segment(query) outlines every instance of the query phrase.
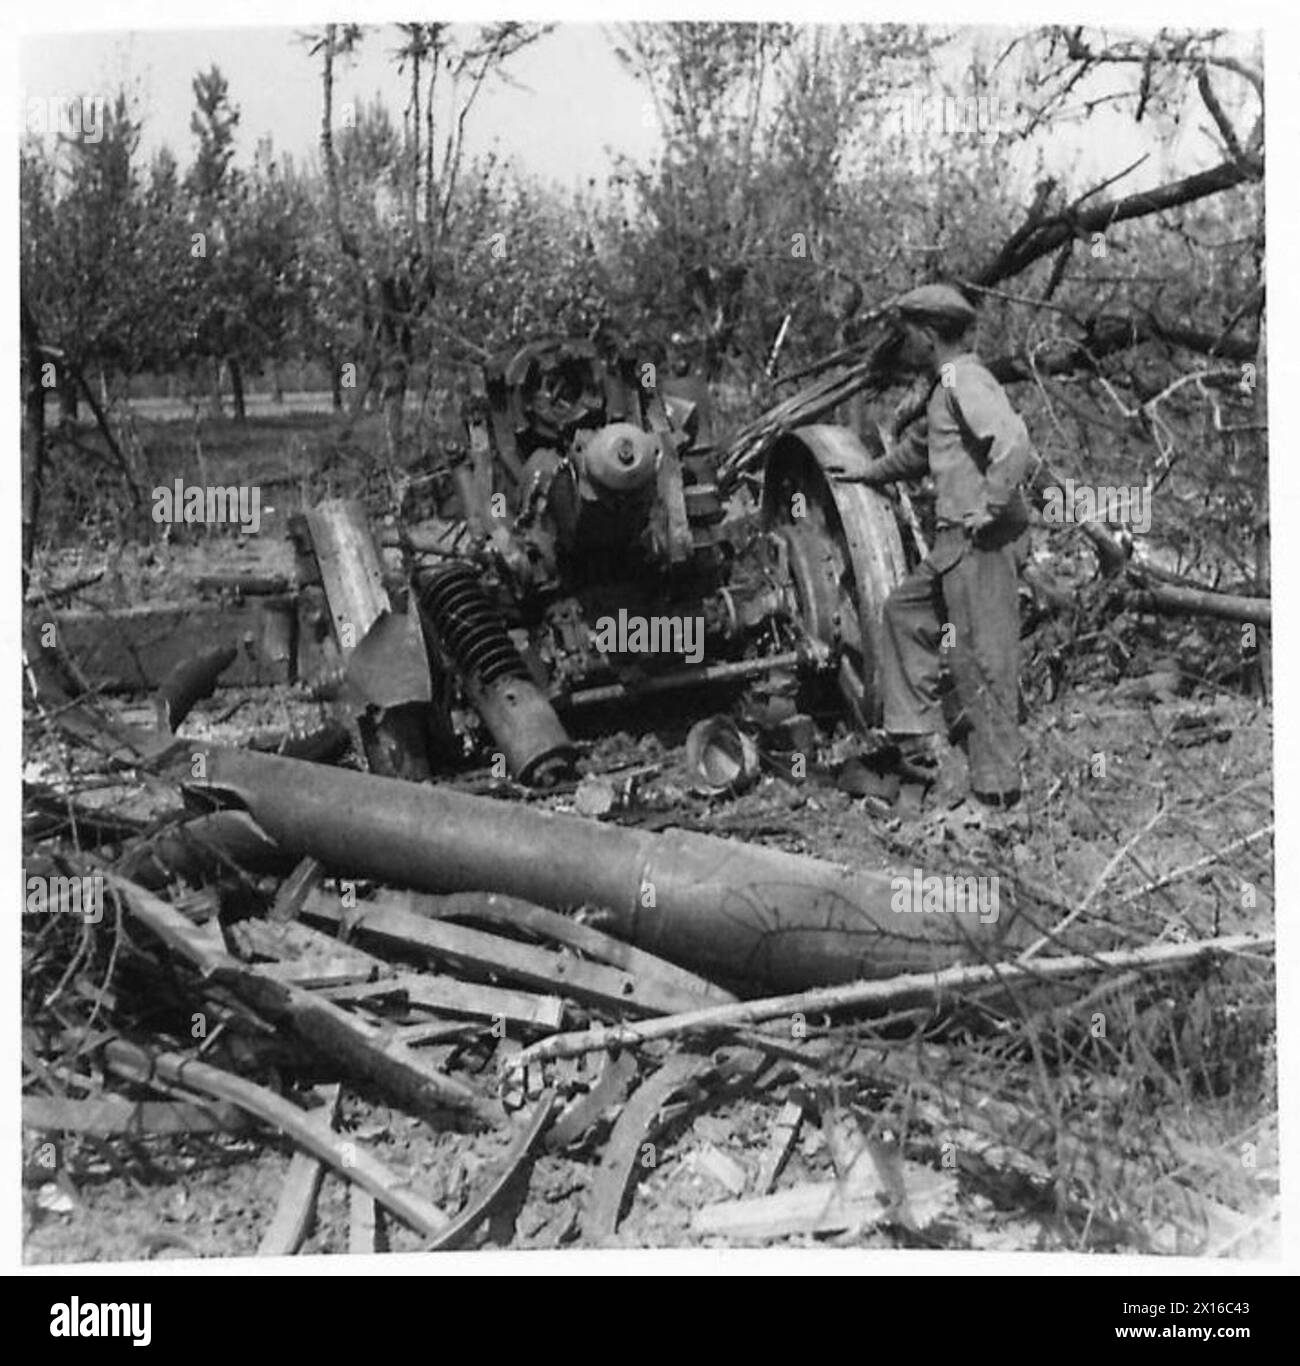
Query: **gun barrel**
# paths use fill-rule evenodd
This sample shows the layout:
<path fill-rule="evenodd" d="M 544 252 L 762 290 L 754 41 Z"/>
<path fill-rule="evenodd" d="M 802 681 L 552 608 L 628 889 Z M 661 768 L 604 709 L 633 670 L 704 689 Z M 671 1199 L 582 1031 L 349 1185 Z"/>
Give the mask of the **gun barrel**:
<path fill-rule="evenodd" d="M 775 849 L 681 830 L 654 833 L 488 799 L 442 788 L 253 753 L 214 748 L 204 751 L 205 778 L 191 785 L 198 790 L 236 798 L 271 839 L 293 855 L 315 857 L 335 872 L 439 893 L 480 890 L 510 895 L 563 910 L 592 905 L 611 913 L 613 933 L 705 976 L 749 989 L 784 991 L 938 968 L 989 957 L 1001 943 L 1015 917 L 966 914 L 918 914 L 901 890 L 915 875 L 859 870 Z"/>

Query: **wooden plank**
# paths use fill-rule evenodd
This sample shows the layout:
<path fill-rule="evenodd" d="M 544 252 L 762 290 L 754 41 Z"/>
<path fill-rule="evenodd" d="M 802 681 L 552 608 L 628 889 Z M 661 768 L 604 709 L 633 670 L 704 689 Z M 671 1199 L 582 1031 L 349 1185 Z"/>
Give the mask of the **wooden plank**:
<path fill-rule="evenodd" d="M 563 1001 L 558 996 L 539 996 L 496 986 L 464 982 L 450 976 L 424 973 L 402 973 L 378 982 L 342 986 L 325 990 L 328 999 L 352 1001 L 394 993 L 402 993 L 411 1005 L 489 1020 L 503 1019 L 551 1030 L 559 1028 L 563 1018 Z"/>
<path fill-rule="evenodd" d="M 712 1179 L 725 1188 L 733 1197 L 743 1194 L 748 1182 L 748 1174 L 744 1167 L 711 1143 L 706 1143 L 691 1155 L 691 1165 L 695 1171 Z"/>
<path fill-rule="evenodd" d="M 466 1037 L 482 1030 L 482 1026 L 466 1021 L 431 1020 L 427 1023 L 398 1027 L 392 1030 L 393 1037 L 411 1046 L 432 1042 L 439 1042 Z"/>
<path fill-rule="evenodd" d="M 386 904 L 392 904 L 435 919 L 454 918 L 520 928 L 635 975 L 642 990 L 660 992 L 664 1000 L 694 1001 L 698 1004 L 735 1002 L 736 997 L 714 983 L 560 912 L 513 897 L 495 893 L 462 893 L 440 896 L 414 892 L 384 892 L 380 899 Z"/>
<path fill-rule="evenodd" d="M 337 643 L 345 662 L 381 614 L 391 610 L 388 595 L 383 585 L 382 568 L 363 507 L 356 500 L 328 500 L 306 512 L 306 521 L 319 568 Z"/>
<path fill-rule="evenodd" d="M 211 985 L 226 987 L 258 1013 L 291 1029 L 300 1038 L 347 1070 L 370 1081 L 418 1113 L 448 1107 L 464 1111 L 491 1125 L 499 1121 L 497 1110 L 466 1085 L 431 1068 L 405 1045 L 348 1013 L 335 1004 L 291 984 L 278 982 L 213 947 L 208 938 L 166 902 L 126 879 L 111 873 L 105 875 L 110 884 L 122 893 L 133 916 L 196 967 Z"/>
<path fill-rule="evenodd" d="M 279 888 L 267 917 L 273 922 L 284 923 L 296 920 L 306 895 L 321 882 L 324 870 L 320 862 L 309 856 L 302 859 Z"/>
<path fill-rule="evenodd" d="M 743 1200 L 717 1203 L 697 1211 L 692 1220 L 692 1231 L 697 1234 L 756 1240 L 805 1234 L 838 1232 L 882 1222 L 891 1212 L 876 1190 L 845 1191 L 837 1182 L 803 1185 L 774 1194 Z"/>
<path fill-rule="evenodd" d="M 936 1172 L 917 1163 L 904 1162 L 890 1149 L 870 1144 L 859 1150 L 841 1180 L 806 1184 L 770 1195 L 712 1205 L 697 1212 L 691 1223 L 696 1233 L 747 1239 L 762 1239 L 860 1229 L 888 1221 L 914 1230 L 923 1228 L 956 1206 L 956 1173 Z"/>
<path fill-rule="evenodd" d="M 328 960 L 304 963 L 290 961 L 261 963 L 256 966 L 260 973 L 279 982 L 289 983 L 304 989 L 310 989 L 328 1000 L 351 999 L 347 994 L 349 988 L 359 988 L 362 992 L 371 987 L 383 988 L 383 983 L 374 983 L 370 971 L 360 971 L 350 959 L 337 958 Z"/>
<path fill-rule="evenodd" d="M 159 687 L 175 668 L 219 646 L 236 646 L 236 657 L 221 676 L 222 687 L 283 685 L 292 681 L 291 633 L 281 618 L 293 612 L 291 599 L 262 597 L 239 603 L 167 602 L 108 610 L 58 612 L 53 615 L 59 649 L 74 659 L 90 683 L 106 691 L 151 691 Z"/>
<path fill-rule="evenodd" d="M 323 981 L 344 973 L 348 981 L 366 981 L 396 976 L 392 965 L 356 947 L 295 920 L 279 922 L 268 919 L 250 918 L 231 925 L 227 932 L 239 951 L 249 957 L 255 956 L 275 960 L 270 964 L 257 964 L 258 969 L 279 980 L 306 985 L 317 979 Z"/>
<path fill-rule="evenodd" d="M 372 1254 L 380 1251 L 380 1216 L 376 1200 L 359 1186 L 354 1184 L 350 1191 L 348 1252 L 352 1254 Z"/>
<path fill-rule="evenodd" d="M 756 1184 L 759 1195 L 768 1195 L 773 1189 L 797 1136 L 804 1114 L 802 1105 L 794 1101 L 788 1101 L 782 1106 L 774 1125 L 770 1141 L 762 1162 Z"/>
<path fill-rule="evenodd" d="M 293 1154 L 276 1209 L 259 1245 L 258 1256 L 295 1255 L 309 1234 L 325 1166 L 319 1159 L 305 1152 L 299 1151 Z M 318 1124 L 326 1133 L 333 1129 L 341 1087 L 337 1084 L 314 1088 L 324 1103 L 320 1110 L 308 1112 L 307 1121 Z"/>
<path fill-rule="evenodd" d="M 354 909 L 343 909 L 337 896 L 316 891 L 307 898 L 302 913 L 305 918 L 332 924 L 347 924 L 356 931 L 383 942 L 421 948 L 477 971 L 502 975 L 533 988 L 610 1008 L 620 1014 L 660 1014 L 669 1009 L 661 992 L 643 990 L 633 975 L 601 964 L 590 963 L 457 924 L 428 919 L 383 899 L 361 903 Z"/>

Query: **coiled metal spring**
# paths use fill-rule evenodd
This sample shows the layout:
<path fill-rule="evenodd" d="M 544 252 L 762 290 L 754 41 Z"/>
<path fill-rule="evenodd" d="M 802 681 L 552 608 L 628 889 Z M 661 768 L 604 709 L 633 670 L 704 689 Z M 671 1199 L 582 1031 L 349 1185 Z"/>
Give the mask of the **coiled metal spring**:
<path fill-rule="evenodd" d="M 529 679 L 528 670 L 510 638 L 500 613 L 482 584 L 479 571 L 467 562 L 456 563 L 423 572 L 417 581 L 420 600 L 440 641 L 464 675 L 486 688 L 501 678 Z"/>

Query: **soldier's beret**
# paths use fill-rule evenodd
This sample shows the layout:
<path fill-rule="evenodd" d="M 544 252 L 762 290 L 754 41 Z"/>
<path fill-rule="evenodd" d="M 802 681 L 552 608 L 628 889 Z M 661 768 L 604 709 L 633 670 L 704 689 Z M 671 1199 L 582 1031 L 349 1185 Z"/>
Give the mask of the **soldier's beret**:
<path fill-rule="evenodd" d="M 976 311 L 964 296 L 954 287 L 942 284 L 926 284 L 913 289 L 900 296 L 894 303 L 895 310 L 905 317 L 919 320 L 934 319 L 967 323 L 975 321 Z"/>

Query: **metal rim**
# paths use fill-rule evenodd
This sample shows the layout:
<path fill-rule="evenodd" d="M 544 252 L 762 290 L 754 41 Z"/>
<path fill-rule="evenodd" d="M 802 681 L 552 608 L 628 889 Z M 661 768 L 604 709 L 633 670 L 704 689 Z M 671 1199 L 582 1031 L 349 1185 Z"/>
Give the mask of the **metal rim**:
<path fill-rule="evenodd" d="M 878 668 L 883 609 L 888 595 L 907 573 L 903 544 L 891 504 L 865 484 L 844 481 L 864 472 L 871 460 L 858 437 L 847 428 L 818 424 L 789 433 L 774 445 L 766 462 L 763 499 L 766 522 L 786 541 L 795 588 L 809 634 L 840 651 L 840 690 L 861 726 L 876 725 L 880 708 Z"/>

